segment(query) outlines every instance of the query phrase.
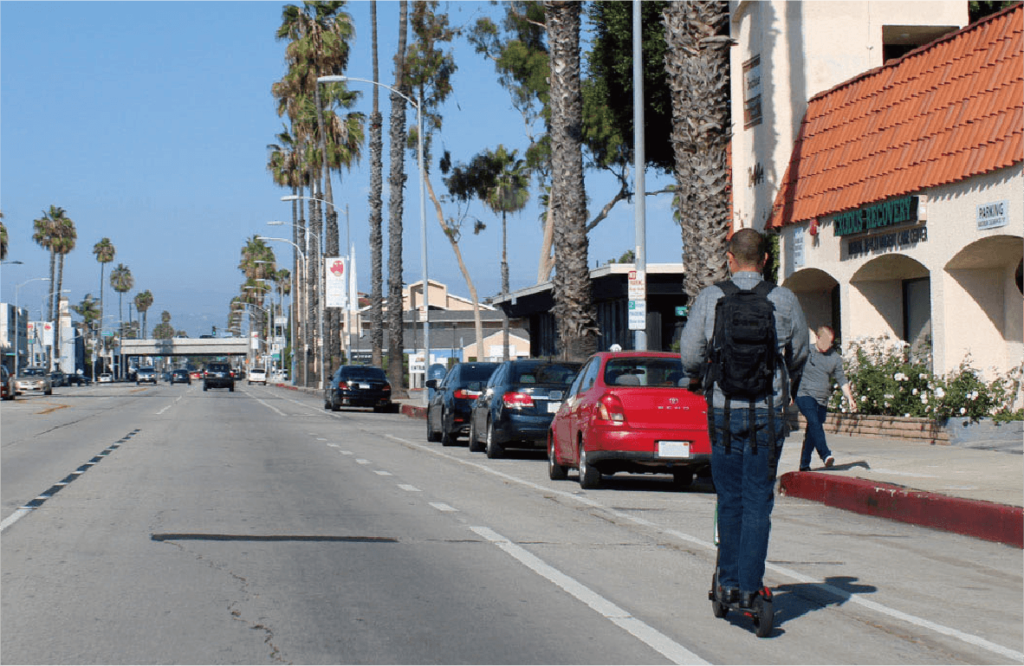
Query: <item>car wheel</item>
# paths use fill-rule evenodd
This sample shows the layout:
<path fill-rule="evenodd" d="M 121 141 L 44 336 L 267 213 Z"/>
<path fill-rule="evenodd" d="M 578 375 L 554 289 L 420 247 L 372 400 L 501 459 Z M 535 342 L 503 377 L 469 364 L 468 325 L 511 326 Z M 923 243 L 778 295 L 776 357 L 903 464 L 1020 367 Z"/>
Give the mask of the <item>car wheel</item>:
<path fill-rule="evenodd" d="M 442 446 L 452 446 L 456 444 L 455 438 L 445 426 L 445 414 L 442 410 L 440 421 L 440 439 Z"/>
<path fill-rule="evenodd" d="M 234 390 L 234 385 L 230 385 L 232 386 L 229 386 L 229 392 L 233 392 Z"/>
<path fill-rule="evenodd" d="M 204 384 L 203 389 L 204 392 L 208 390 L 208 386 Z"/>
<path fill-rule="evenodd" d="M 468 445 L 469 451 L 474 452 L 482 452 L 484 449 L 479 440 L 479 435 L 476 429 L 475 420 L 471 417 Z"/>
<path fill-rule="evenodd" d="M 48 390 L 43 393 L 48 396 L 52 395 L 52 389 Z"/>
<path fill-rule="evenodd" d="M 582 438 L 579 445 L 579 482 L 582 488 L 587 489 L 594 489 L 599 487 L 601 482 L 601 475 L 599 470 L 594 466 L 588 463 L 586 450 Z"/>
<path fill-rule="evenodd" d="M 432 426 L 430 410 L 428 406 L 427 411 L 426 423 L 427 437 L 426 437 L 428 442 L 436 442 L 440 440 L 440 436 L 437 432 L 433 430 Z"/>
<path fill-rule="evenodd" d="M 493 422 L 488 420 L 486 435 L 485 451 L 488 458 L 491 459 L 501 458 L 504 454 L 504 450 L 502 446 L 495 441 Z"/>
<path fill-rule="evenodd" d="M 552 480 L 563 480 L 567 478 L 567 468 L 557 462 L 553 437 L 549 431 L 548 438 L 548 464 L 549 478 Z"/>
<path fill-rule="evenodd" d="M 690 487 L 692 484 L 694 477 L 692 470 L 686 468 L 673 471 L 673 486 L 678 490 L 683 490 Z"/>

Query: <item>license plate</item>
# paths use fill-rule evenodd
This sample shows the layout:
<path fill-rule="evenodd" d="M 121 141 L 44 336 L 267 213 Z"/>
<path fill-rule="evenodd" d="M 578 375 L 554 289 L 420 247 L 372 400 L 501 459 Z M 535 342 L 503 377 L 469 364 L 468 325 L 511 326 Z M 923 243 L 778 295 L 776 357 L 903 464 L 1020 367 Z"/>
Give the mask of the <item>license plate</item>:
<path fill-rule="evenodd" d="M 366 383 L 360 383 L 359 386 L 360 389 L 368 389 L 370 388 L 370 384 Z"/>
<path fill-rule="evenodd" d="M 562 403 L 554 401 L 549 401 L 547 407 L 548 413 L 557 413 Z"/>
<path fill-rule="evenodd" d="M 684 441 L 658 441 L 658 458 L 690 458 L 690 442 Z"/>

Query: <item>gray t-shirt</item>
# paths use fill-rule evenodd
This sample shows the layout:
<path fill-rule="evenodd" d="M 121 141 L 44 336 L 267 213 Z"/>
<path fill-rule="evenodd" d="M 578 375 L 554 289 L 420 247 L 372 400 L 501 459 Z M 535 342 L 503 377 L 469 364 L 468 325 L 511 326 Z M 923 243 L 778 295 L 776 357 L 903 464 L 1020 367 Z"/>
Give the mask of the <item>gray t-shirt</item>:
<path fill-rule="evenodd" d="M 826 406 L 832 393 L 833 383 L 841 387 L 848 383 L 843 370 L 842 359 L 841 355 L 831 348 L 823 353 L 818 350 L 816 346 L 812 345 L 810 351 L 797 392 L 795 397 L 812 397 L 819 405 Z"/>

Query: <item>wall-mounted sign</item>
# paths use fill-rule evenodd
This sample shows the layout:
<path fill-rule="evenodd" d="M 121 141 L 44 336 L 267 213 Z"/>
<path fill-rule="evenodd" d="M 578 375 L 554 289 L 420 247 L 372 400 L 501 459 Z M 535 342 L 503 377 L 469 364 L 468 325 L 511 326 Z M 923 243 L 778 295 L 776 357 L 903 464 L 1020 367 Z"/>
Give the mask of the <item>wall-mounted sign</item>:
<path fill-rule="evenodd" d="M 978 205 L 977 210 L 977 230 L 987 230 L 1002 227 L 1008 225 L 1009 204 L 1008 200 L 1002 200 Z"/>
<path fill-rule="evenodd" d="M 927 228 L 923 226 L 886 234 L 874 235 L 856 239 L 850 239 L 847 243 L 847 259 L 855 258 L 870 253 L 879 253 L 901 249 L 927 241 Z"/>
<path fill-rule="evenodd" d="M 793 235 L 792 251 L 793 263 L 793 268 L 799 268 L 805 265 L 804 246 L 804 238 L 803 234 L 799 232 Z"/>
<path fill-rule="evenodd" d="M 749 128 L 762 123 L 761 82 L 760 58 L 758 54 L 743 64 L 744 108 L 744 127 Z"/>
<path fill-rule="evenodd" d="M 843 236 L 871 231 L 876 229 L 900 225 L 919 221 L 919 196 L 910 196 L 883 202 L 879 204 L 862 208 L 856 210 L 838 214 L 834 217 L 833 228 L 835 236 Z"/>

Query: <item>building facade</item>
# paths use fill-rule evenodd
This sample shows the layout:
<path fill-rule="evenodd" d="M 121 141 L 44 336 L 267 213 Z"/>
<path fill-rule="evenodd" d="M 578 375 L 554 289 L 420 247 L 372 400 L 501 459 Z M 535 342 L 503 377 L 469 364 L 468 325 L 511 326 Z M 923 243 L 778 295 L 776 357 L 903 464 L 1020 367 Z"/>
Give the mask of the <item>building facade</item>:
<path fill-rule="evenodd" d="M 1021 276 L 1024 265 L 1024 32 L 1022 5 L 1017 5 L 842 82 L 809 100 L 766 225 L 780 232 L 781 265 L 780 282 L 798 294 L 810 325 L 831 324 L 843 338 L 888 337 L 905 341 L 917 352 L 931 351 L 935 372 L 948 373 L 968 357 L 975 368 L 1003 372 L 1022 363 L 1024 310 Z"/>

